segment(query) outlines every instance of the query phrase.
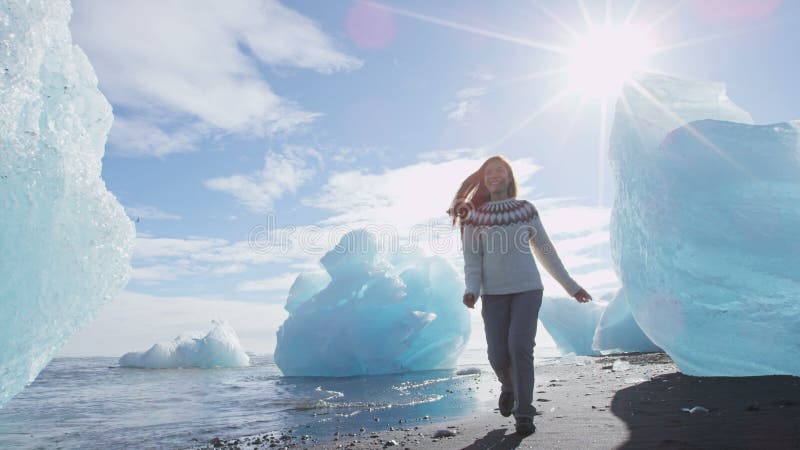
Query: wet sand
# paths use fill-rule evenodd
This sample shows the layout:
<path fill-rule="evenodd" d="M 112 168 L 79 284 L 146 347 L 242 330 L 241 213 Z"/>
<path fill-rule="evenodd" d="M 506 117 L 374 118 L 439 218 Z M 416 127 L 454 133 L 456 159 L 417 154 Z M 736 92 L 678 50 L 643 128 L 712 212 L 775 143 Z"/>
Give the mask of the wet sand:
<path fill-rule="evenodd" d="M 305 436 L 289 433 L 274 433 L 231 441 L 210 442 L 208 448 L 300 448 L 333 449 L 339 448 L 482 449 L 541 448 L 549 449 L 606 448 L 740 448 L 745 449 L 800 448 L 800 378 L 787 376 L 743 377 L 692 377 L 681 374 L 668 356 L 662 353 L 587 358 L 582 365 L 566 363 L 536 366 L 536 433 L 526 437 L 515 434 L 513 417 L 501 417 L 494 404 L 482 404 L 467 417 L 449 419 L 433 417 L 422 420 L 415 418 L 390 426 L 384 431 L 344 430 L 333 436 Z M 480 386 L 497 391 L 497 382 L 492 372 L 480 375 Z M 454 436 L 436 438 L 437 432 Z"/>

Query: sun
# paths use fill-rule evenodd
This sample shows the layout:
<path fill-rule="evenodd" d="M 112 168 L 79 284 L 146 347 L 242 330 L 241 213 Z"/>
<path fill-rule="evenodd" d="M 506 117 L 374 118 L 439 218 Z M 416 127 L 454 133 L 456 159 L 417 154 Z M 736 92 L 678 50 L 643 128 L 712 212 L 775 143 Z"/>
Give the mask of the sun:
<path fill-rule="evenodd" d="M 586 34 L 579 36 L 573 46 L 567 50 L 568 63 L 567 72 L 570 91 L 592 98 L 607 98 L 616 96 L 624 83 L 630 80 L 633 73 L 644 68 L 647 57 L 652 51 L 654 47 L 652 40 L 644 29 L 632 26 L 611 27 L 607 26 L 600 28 L 592 28 Z"/>

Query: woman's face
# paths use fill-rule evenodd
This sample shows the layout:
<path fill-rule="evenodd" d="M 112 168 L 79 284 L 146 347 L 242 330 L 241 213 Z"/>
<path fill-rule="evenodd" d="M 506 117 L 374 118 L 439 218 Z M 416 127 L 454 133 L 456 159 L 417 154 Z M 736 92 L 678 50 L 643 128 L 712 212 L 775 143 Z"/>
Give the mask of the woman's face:
<path fill-rule="evenodd" d="M 485 167 L 484 178 L 484 183 L 490 193 L 503 193 L 507 192 L 510 181 L 509 173 L 505 164 L 499 161 L 492 161 Z"/>

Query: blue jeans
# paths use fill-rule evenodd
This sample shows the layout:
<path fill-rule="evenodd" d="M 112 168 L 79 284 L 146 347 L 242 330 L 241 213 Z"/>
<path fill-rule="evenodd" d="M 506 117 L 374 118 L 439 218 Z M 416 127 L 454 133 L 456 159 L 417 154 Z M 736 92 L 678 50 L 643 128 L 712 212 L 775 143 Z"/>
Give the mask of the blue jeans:
<path fill-rule="evenodd" d="M 532 404 L 533 398 L 534 378 L 533 355 L 538 316 L 542 301 L 543 289 L 537 289 L 516 293 L 492 295 L 486 294 L 482 295 L 482 312 L 488 348 L 488 359 L 501 384 L 501 392 L 513 392 L 515 397 L 515 406 L 512 412 L 516 418 L 527 417 L 532 418 L 536 411 Z"/>

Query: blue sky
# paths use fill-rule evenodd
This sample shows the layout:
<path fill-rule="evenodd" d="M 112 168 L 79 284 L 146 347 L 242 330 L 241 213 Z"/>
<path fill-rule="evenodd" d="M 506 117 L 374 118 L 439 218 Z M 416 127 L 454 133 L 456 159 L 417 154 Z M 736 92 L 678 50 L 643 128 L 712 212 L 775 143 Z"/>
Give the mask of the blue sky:
<path fill-rule="evenodd" d="M 524 197 L 535 203 L 571 274 L 595 295 L 617 286 L 607 254 L 608 213 L 613 201 L 613 183 L 606 159 L 600 100 L 571 93 L 537 115 L 531 116 L 568 84 L 565 74 L 541 75 L 565 64 L 565 55 L 541 47 L 569 47 L 574 39 L 568 29 L 583 35 L 589 29 L 586 19 L 620 25 L 629 15 L 633 24 L 650 24 L 654 45 L 671 47 L 648 58 L 647 67 L 684 77 L 725 82 L 732 100 L 751 113 L 757 124 L 800 118 L 798 19 L 800 3 L 776 0 L 684 1 L 414 1 L 373 4 L 348 1 L 131 2 L 76 0 L 71 25 L 74 40 L 87 54 L 116 116 L 103 159 L 103 179 L 137 224 L 137 244 L 131 281 L 118 298 L 64 348 L 62 355 L 115 355 L 206 326 L 214 316 L 231 320 L 247 349 L 270 354 L 288 289 L 298 272 L 316 269 L 325 245 L 314 251 L 293 240 L 285 251 L 261 252 L 249 244 L 254 232 L 266 225 L 277 236 L 315 235 L 332 244 L 344 231 L 358 226 L 389 224 L 402 240 L 416 223 L 438 231 L 438 241 L 458 239 L 443 213 L 460 182 L 488 156 L 499 153 L 511 159 Z M 546 293 L 561 296 L 562 288 L 544 274 Z M 461 268 L 458 250 L 439 252 Z M 481 346 L 481 328 L 474 328 L 475 346 Z M 435 243 L 419 243 L 431 255 Z M 614 112 L 608 111 L 606 133 Z"/>

